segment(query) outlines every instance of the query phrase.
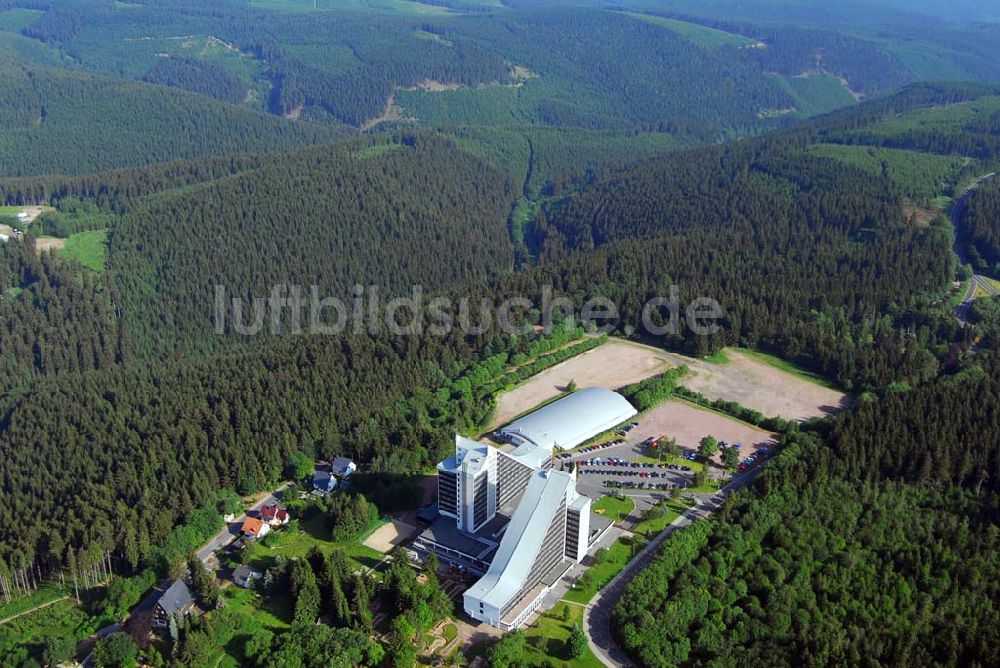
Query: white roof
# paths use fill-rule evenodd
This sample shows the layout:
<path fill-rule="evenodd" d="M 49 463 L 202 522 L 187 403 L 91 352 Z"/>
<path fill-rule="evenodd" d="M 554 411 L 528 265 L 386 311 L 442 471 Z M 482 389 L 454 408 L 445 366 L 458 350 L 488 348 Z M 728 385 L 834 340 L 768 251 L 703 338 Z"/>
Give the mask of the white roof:
<path fill-rule="evenodd" d="M 487 463 L 489 452 L 489 446 L 456 434 L 455 438 L 456 446 L 456 454 L 448 457 L 438 464 L 438 469 L 456 472 L 463 470 L 474 475 L 478 473 Z"/>
<path fill-rule="evenodd" d="M 529 443 L 525 443 L 508 452 L 502 453 L 525 466 L 534 469 L 540 469 L 552 455 L 551 447 L 541 447 Z"/>
<path fill-rule="evenodd" d="M 625 398 L 613 391 L 604 388 L 592 387 L 577 391 L 509 424 L 499 431 L 503 434 L 517 437 L 521 441 L 527 441 L 544 448 L 558 447 L 562 449 L 569 449 L 633 417 L 637 412 Z"/>
<path fill-rule="evenodd" d="M 551 470 L 540 470 L 533 474 L 508 525 L 492 562 L 486 574 L 464 594 L 469 597 L 500 609 L 524 586 L 554 515 L 573 482 L 571 476 L 563 472 Z"/>

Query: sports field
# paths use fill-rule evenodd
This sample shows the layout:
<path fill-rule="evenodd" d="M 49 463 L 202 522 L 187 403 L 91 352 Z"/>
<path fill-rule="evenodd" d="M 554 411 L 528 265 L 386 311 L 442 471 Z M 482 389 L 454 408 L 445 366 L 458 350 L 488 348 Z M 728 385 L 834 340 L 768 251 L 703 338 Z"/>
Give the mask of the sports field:
<path fill-rule="evenodd" d="M 612 340 L 605 344 L 558 364 L 532 377 L 516 388 L 500 396 L 492 423 L 494 427 L 503 425 L 564 391 L 570 381 L 574 381 L 578 388 L 597 387 L 616 389 L 660 373 L 674 365 L 669 360 L 667 353 L 649 347 L 639 346 L 624 341 Z"/>

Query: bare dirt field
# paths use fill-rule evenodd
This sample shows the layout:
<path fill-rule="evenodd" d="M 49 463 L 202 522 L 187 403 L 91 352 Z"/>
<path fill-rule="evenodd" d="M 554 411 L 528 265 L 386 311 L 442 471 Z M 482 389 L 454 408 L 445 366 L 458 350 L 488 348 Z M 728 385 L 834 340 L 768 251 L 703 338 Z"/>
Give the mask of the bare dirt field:
<path fill-rule="evenodd" d="M 605 344 L 565 361 L 534 376 L 515 389 L 500 396 L 492 423 L 493 428 L 505 424 L 517 416 L 535 407 L 563 391 L 571 379 L 579 388 L 596 387 L 616 389 L 657 374 L 675 365 L 667 353 L 649 347 L 639 346 L 623 341 L 610 341 Z"/>
<path fill-rule="evenodd" d="M 381 526 L 365 539 L 363 543 L 366 546 L 384 554 L 389 552 L 397 545 L 410 537 L 417 532 L 415 527 L 398 520 L 393 520 Z"/>
<path fill-rule="evenodd" d="M 740 454 L 745 457 L 765 445 L 773 445 L 777 443 L 776 435 L 712 411 L 682 401 L 668 400 L 652 409 L 639 420 L 640 424 L 629 435 L 629 439 L 640 442 L 650 436 L 661 435 L 675 438 L 682 449 L 696 451 L 702 438 L 709 435 L 728 443 L 742 443 Z M 715 463 L 721 466 L 721 459 L 716 454 Z"/>
<path fill-rule="evenodd" d="M 54 238 L 50 238 L 42 238 L 36 239 L 36 251 L 40 252 L 48 250 L 60 250 L 65 247 L 66 239 Z"/>
<path fill-rule="evenodd" d="M 768 416 L 779 416 L 789 419 L 805 419 L 833 414 L 846 407 L 850 401 L 849 395 L 794 375 L 741 352 L 727 349 L 725 353 L 729 360 L 727 364 L 717 364 L 677 355 L 672 356 L 676 363 L 688 365 L 690 373 L 681 380 L 681 384 L 712 399 L 725 399 L 762 412 Z"/>

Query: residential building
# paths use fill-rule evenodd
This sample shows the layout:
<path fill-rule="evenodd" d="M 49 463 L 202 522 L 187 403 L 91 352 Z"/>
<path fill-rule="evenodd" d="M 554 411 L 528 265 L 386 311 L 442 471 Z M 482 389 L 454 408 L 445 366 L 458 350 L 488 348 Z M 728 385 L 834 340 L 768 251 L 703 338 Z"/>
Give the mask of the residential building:
<path fill-rule="evenodd" d="M 269 524 L 258 518 L 247 517 L 242 525 L 241 530 L 244 536 L 249 540 L 257 540 L 263 537 L 269 533 L 271 528 Z"/>
<path fill-rule="evenodd" d="M 339 478 L 343 479 L 347 478 L 357 471 L 357 464 L 350 459 L 343 457 L 336 457 L 331 464 L 331 472 Z"/>
<path fill-rule="evenodd" d="M 247 565 L 243 564 L 234 569 L 232 578 L 235 584 L 241 587 L 250 589 L 254 581 L 259 580 L 262 576 L 261 572 Z"/>
<path fill-rule="evenodd" d="M 195 605 L 195 601 L 188 587 L 181 579 L 172 582 L 170 586 L 160 595 L 153 610 L 152 627 L 162 629 L 168 627 L 170 618 L 179 619 L 191 613 Z"/>
<path fill-rule="evenodd" d="M 273 527 L 282 526 L 286 524 L 290 521 L 290 516 L 287 510 L 276 504 L 261 506 L 260 513 L 260 519 Z"/>
<path fill-rule="evenodd" d="M 334 491 L 337 485 L 337 479 L 328 471 L 315 471 L 313 478 L 313 491 L 320 494 L 326 494 Z"/>

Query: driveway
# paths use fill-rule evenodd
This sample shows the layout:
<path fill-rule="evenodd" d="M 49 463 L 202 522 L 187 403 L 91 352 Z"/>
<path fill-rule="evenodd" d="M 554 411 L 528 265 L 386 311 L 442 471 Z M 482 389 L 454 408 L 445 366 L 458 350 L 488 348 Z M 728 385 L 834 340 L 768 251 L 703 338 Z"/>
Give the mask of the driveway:
<path fill-rule="evenodd" d="M 246 512 L 237 517 L 200 549 L 197 552 L 197 557 L 207 566 L 217 550 L 221 549 L 231 543 L 239 537 L 242 524 L 248 515 L 257 515 L 261 507 L 278 503 L 282 492 L 290 483 L 286 482 L 277 489 L 256 503 Z"/>
<path fill-rule="evenodd" d="M 611 611 L 634 576 L 655 557 L 663 543 L 673 531 L 689 525 L 695 520 L 705 518 L 718 509 L 729 495 L 745 487 L 759 474 L 763 467 L 758 467 L 735 478 L 722 490 L 713 495 L 701 497 L 697 504 L 676 518 L 673 523 L 646 545 L 587 605 L 584 612 L 584 627 L 590 648 L 603 664 L 614 667 L 635 665 L 614 639 L 611 629 Z"/>

